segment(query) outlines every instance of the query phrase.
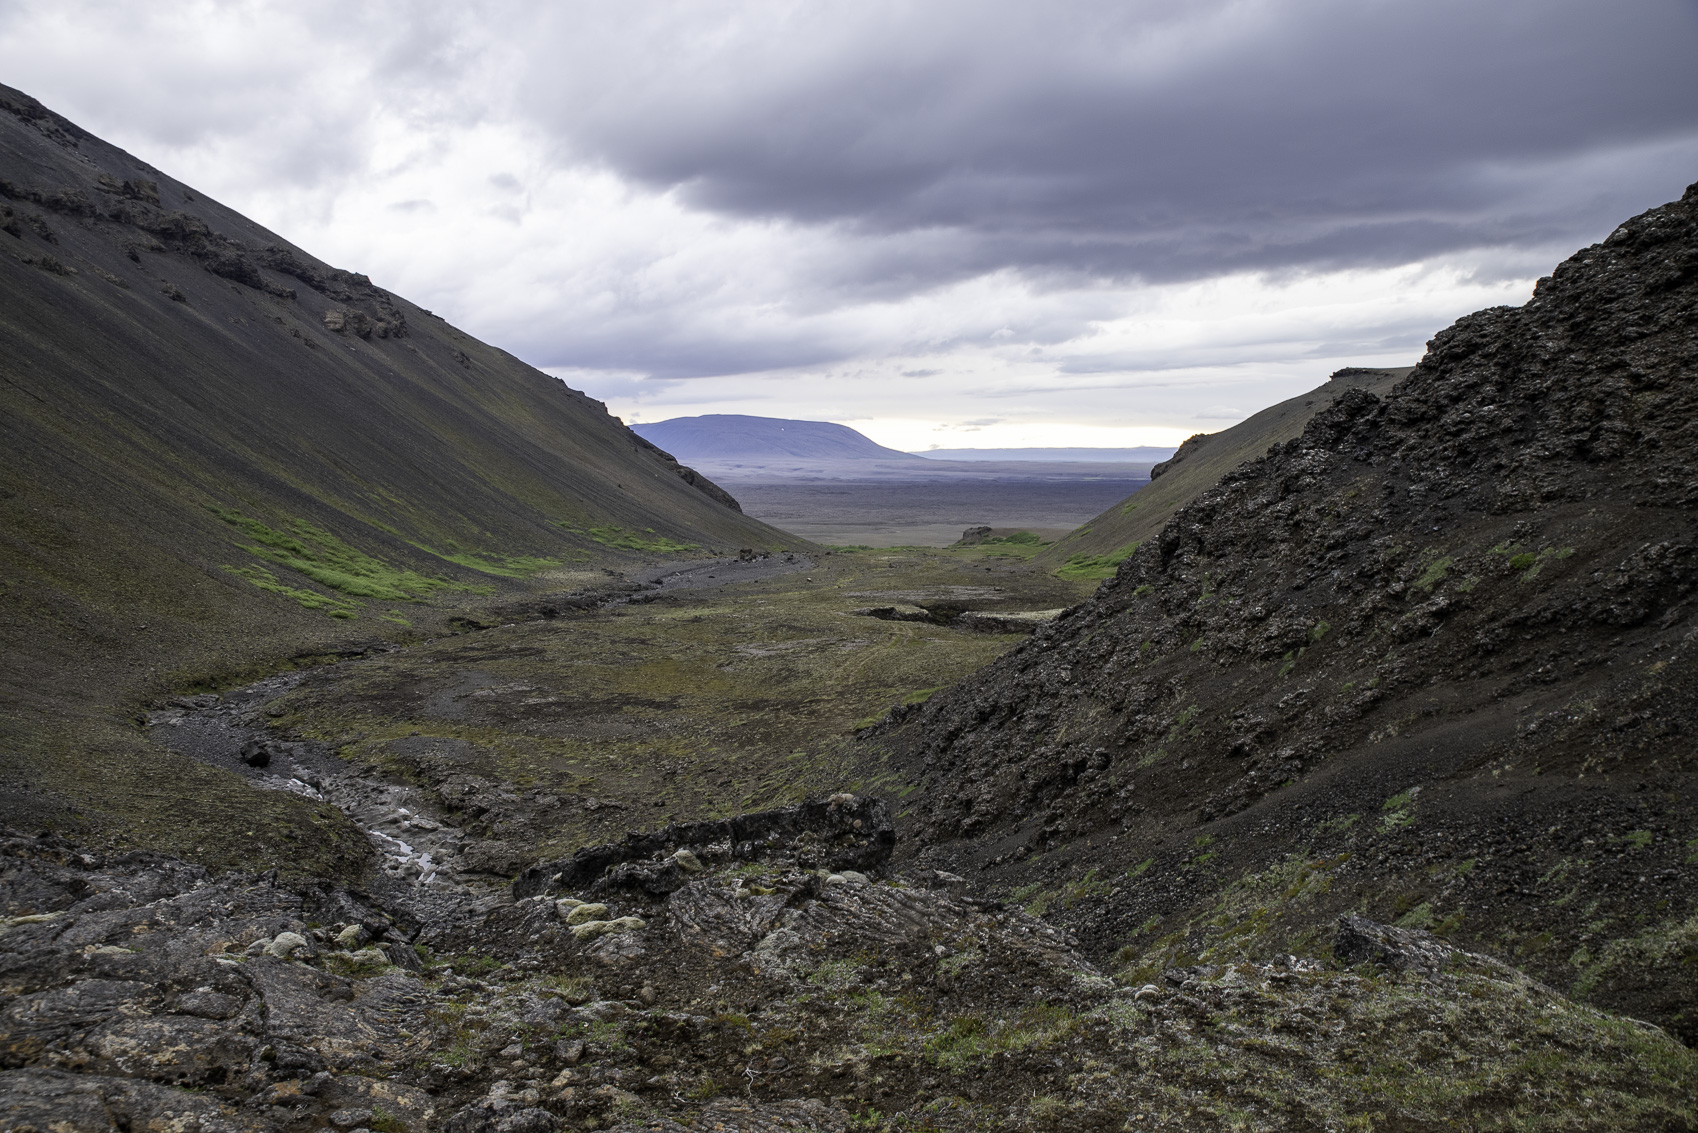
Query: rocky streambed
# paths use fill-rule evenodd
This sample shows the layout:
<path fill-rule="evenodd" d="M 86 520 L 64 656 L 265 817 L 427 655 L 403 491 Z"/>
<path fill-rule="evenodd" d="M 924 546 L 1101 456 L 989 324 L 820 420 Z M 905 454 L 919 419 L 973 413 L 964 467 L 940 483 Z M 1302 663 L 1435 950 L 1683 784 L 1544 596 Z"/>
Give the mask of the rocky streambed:
<path fill-rule="evenodd" d="M 154 737 L 172 750 L 247 778 L 256 789 L 287 791 L 335 806 L 366 834 L 375 854 L 378 886 L 386 890 L 391 901 L 430 905 L 443 895 L 484 896 L 503 887 L 505 877 L 486 859 L 466 856 L 468 836 L 437 795 L 340 757 L 335 743 L 301 737 L 279 738 L 268 725 L 282 712 L 271 704 L 301 685 L 310 673 L 297 671 L 275 675 L 229 691 L 180 697 L 147 715 L 144 723 Z M 736 558 L 649 567 L 601 587 L 541 602 L 513 616 L 555 618 L 562 609 L 614 609 L 681 592 L 770 579 L 812 568 L 813 559 L 793 554 L 773 555 L 749 551 Z M 399 652 L 405 647 L 386 644 L 336 662 L 344 666 Z"/>
<path fill-rule="evenodd" d="M 340 758 L 332 744 L 308 739 L 280 739 L 267 729 L 267 705 L 300 684 L 306 674 L 295 672 L 271 677 L 226 693 L 179 698 L 171 707 L 148 714 L 148 727 L 169 748 L 246 777 L 258 789 L 287 791 L 331 804 L 345 813 L 369 837 L 377 862 L 377 884 L 391 890 L 391 899 L 420 899 L 414 888 L 432 894 L 486 892 L 496 883 L 463 867 L 464 836 L 448 815 L 418 788 L 382 777 L 372 769 Z"/>

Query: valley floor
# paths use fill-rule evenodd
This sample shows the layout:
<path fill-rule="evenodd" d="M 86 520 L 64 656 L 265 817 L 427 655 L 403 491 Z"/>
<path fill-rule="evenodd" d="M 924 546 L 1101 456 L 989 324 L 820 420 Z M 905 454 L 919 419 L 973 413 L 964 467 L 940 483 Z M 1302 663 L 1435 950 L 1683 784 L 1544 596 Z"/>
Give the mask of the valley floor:
<path fill-rule="evenodd" d="M 296 764 L 318 777 L 352 772 L 413 785 L 432 808 L 463 826 L 473 844 L 467 872 L 505 879 L 538 858 L 673 820 L 733 814 L 842 789 L 910 790 L 851 742 L 855 731 L 964 677 L 1022 640 L 1020 621 L 951 623 L 960 613 L 1042 614 L 1077 602 L 1092 586 L 1024 569 L 1019 551 L 992 546 L 943 552 L 915 550 L 840 552 L 673 569 L 656 588 L 611 598 L 607 604 L 428 641 L 300 673 L 201 710 L 173 705 L 155 713 L 151 735 L 174 751 L 266 783 L 287 783 Z M 278 753 L 262 768 L 249 768 L 238 757 L 244 745 L 270 743 Z"/>
<path fill-rule="evenodd" d="M 144 724 L 151 740 L 249 792 L 310 799 L 318 822 L 284 834 L 303 848 L 296 869 L 221 872 L 165 855 L 108 850 L 13 833 L 0 848 L 0 966 L 10 974 L 0 1015 L 0 1127 L 24 1133 L 167 1129 L 269 1133 L 541 1133 L 594 1128 L 672 1133 L 956 1129 L 1690 1129 L 1698 1125 L 1698 1056 L 1659 1029 L 1577 1004 L 1508 966 L 1420 933 L 1350 918 L 1301 956 L 1198 963 L 1104 954 L 1043 917 L 1044 901 L 1013 905 L 892 845 L 918 781 L 858 738 L 1025 641 L 1021 631 L 1081 599 L 1095 582 L 1060 579 L 1026 565 L 1032 542 L 936 550 L 862 550 L 691 565 L 609 590 L 601 604 L 540 603 L 534 616 L 153 705 Z M 183 814 L 178 846 L 225 845 L 250 818 L 237 808 Z M 1097 891 L 1087 874 L 1056 908 Z"/>

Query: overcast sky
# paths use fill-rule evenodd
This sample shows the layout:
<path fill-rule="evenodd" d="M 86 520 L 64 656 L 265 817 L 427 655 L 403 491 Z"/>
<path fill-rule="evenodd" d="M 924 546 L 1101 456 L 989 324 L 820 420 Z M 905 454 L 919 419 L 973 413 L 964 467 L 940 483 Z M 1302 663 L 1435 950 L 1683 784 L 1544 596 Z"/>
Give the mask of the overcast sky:
<path fill-rule="evenodd" d="M 600 398 L 629 421 L 722 411 L 841 421 L 897 448 L 1157 444 L 1216 429 L 1316 384 L 1337 366 L 1413 364 L 1433 332 L 1479 306 L 1520 302 L 1560 258 L 1698 180 L 1698 0 L 1064 0 L 469 2 L 114 3 L 0 0 L 0 78 L 333 263 L 358 271 Z"/>

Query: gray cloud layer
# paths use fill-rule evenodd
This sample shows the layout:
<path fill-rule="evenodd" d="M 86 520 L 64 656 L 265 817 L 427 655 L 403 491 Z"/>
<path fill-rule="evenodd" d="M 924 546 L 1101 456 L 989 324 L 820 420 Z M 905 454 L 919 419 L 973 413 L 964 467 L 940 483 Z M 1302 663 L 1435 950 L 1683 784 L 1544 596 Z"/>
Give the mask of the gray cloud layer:
<path fill-rule="evenodd" d="M 532 56 L 522 105 L 569 148 L 713 211 L 927 236 L 917 248 L 889 251 L 859 266 L 867 278 L 914 284 L 1012 266 L 1040 272 L 1172 280 L 1240 269 L 1385 265 L 1467 248 L 1569 243 L 1643 205 L 1643 185 L 1698 154 L 1698 5 L 1670 0 L 1599 4 L 1592 0 L 1256 3 L 940 2 L 786 7 L 683 4 L 639 37 L 572 36 L 580 10 L 562 10 L 540 38 L 547 57 Z"/>
<path fill-rule="evenodd" d="M 269 223 L 591 388 L 659 398 L 691 386 L 740 411 L 856 418 L 881 411 L 979 422 L 1027 396 L 1031 415 L 1074 404 L 1075 420 L 1105 419 L 1136 399 L 1076 401 L 1092 390 L 1172 390 L 1150 413 L 1173 423 L 1284 396 L 1288 388 L 1186 389 L 1176 373 L 1278 360 L 1305 374 L 1336 360 L 1410 359 L 1438 326 L 1484 301 L 1510 301 L 1561 256 L 1698 179 L 1698 11 L 1695 0 L 965 0 L 524 2 L 520 0 L 305 0 L 153 6 L 94 0 L 0 0 L 0 77 Z M 813 382 L 763 386 L 711 377 L 806 369 Z M 1423 264 L 1403 282 L 1343 275 Z"/>

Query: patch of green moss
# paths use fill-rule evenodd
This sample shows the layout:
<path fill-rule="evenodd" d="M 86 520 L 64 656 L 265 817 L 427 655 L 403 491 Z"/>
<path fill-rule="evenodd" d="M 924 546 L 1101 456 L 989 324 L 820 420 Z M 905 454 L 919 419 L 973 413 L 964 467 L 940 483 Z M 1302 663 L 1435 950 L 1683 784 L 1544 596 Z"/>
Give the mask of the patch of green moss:
<path fill-rule="evenodd" d="M 1453 557 L 1447 556 L 1431 562 L 1412 585 L 1412 589 L 1430 591 L 1444 579 L 1454 561 Z"/>
<path fill-rule="evenodd" d="M 1009 558 L 1028 560 L 1054 544 L 1029 531 L 1018 531 L 1006 536 L 988 537 L 970 545 L 951 547 L 953 553 L 964 554 L 971 558 Z"/>
<path fill-rule="evenodd" d="M 1419 789 L 1412 788 L 1387 799 L 1382 806 L 1383 815 L 1380 827 L 1383 832 L 1389 832 L 1408 825 L 1414 821 L 1414 799 Z"/>
<path fill-rule="evenodd" d="M 368 1127 L 375 1133 L 407 1133 L 407 1125 L 401 1118 L 381 1105 L 373 1106 L 372 1116 L 368 1123 Z"/>
<path fill-rule="evenodd" d="M 394 567 L 353 547 L 332 534 L 300 518 L 290 518 L 282 532 L 236 510 L 211 507 L 221 520 L 242 532 L 252 543 L 237 544 L 249 553 L 296 572 L 325 587 L 358 598 L 386 601 L 419 601 L 438 591 L 490 593 L 494 588 L 480 588 L 444 579 L 424 576 L 410 570 Z"/>
<path fill-rule="evenodd" d="M 572 534 L 582 536 L 608 548 L 658 554 L 681 554 L 700 550 L 699 545 L 681 542 L 657 534 L 651 528 L 639 533 L 616 525 L 577 526 L 563 522 L 558 525 Z"/>
<path fill-rule="evenodd" d="M 1054 572 L 1057 577 L 1070 580 L 1106 579 L 1112 577 L 1123 562 L 1136 552 L 1139 543 L 1133 542 L 1101 555 L 1089 555 L 1082 552 L 1070 556 L 1062 566 Z"/>
<path fill-rule="evenodd" d="M 547 558 L 535 556 L 508 555 L 486 551 L 447 553 L 419 544 L 415 545 L 442 559 L 483 573 L 501 577 L 519 579 L 531 577 L 543 571 L 562 566 L 566 560 L 559 558 Z"/>
<path fill-rule="evenodd" d="M 988 1019 L 976 1013 L 958 1015 L 942 1027 L 929 1031 L 920 1042 L 921 1053 L 927 1062 L 944 1070 L 957 1071 L 1002 1052 L 1048 1049 L 1065 1040 L 1080 1025 L 1077 1016 L 1065 1007 L 1043 1004 L 1028 1008 L 1011 1019 Z"/>
<path fill-rule="evenodd" d="M 1328 833 L 1342 833 L 1352 828 L 1362 818 L 1358 812 L 1323 821 L 1317 824 L 1317 830 Z"/>
<path fill-rule="evenodd" d="M 263 591 L 292 599 L 305 608 L 322 610 L 332 617 L 342 619 L 356 618 L 359 604 L 317 592 L 285 585 L 270 571 L 260 566 L 238 567 L 225 564 L 222 569 L 249 582 Z"/>
<path fill-rule="evenodd" d="M 326 971 L 349 978 L 364 979 L 392 970 L 393 966 L 386 960 L 369 959 L 361 954 L 345 952 L 330 952 L 323 956 L 321 962 Z"/>

